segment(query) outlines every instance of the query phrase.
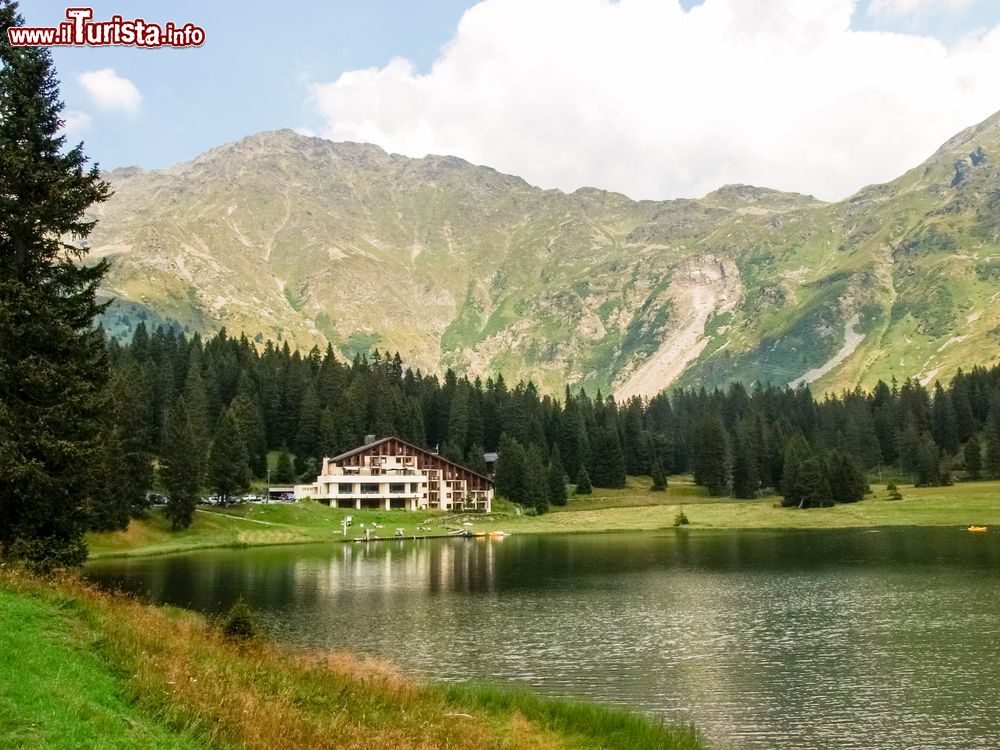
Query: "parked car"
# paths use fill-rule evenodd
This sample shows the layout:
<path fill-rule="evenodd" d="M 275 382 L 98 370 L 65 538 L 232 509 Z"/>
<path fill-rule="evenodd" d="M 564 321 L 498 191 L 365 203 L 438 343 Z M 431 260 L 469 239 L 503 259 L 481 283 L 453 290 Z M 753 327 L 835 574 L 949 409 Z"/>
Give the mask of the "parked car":
<path fill-rule="evenodd" d="M 146 495 L 146 501 L 151 506 L 160 506 L 165 505 L 168 501 L 167 495 L 153 492 L 148 492 Z"/>

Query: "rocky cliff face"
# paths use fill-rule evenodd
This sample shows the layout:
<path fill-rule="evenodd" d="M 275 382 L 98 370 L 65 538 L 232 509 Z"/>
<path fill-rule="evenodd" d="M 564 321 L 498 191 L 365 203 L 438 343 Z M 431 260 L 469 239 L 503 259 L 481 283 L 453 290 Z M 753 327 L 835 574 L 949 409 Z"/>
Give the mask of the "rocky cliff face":
<path fill-rule="evenodd" d="M 559 390 L 564 383 L 647 396 L 673 383 L 719 385 L 731 379 L 785 383 L 805 378 L 821 389 L 917 374 L 927 378 L 948 376 L 959 366 L 995 360 L 1000 326 L 1000 115 L 951 139 L 924 164 L 887 185 L 872 186 L 837 204 L 750 186 L 726 186 L 699 200 L 641 201 L 589 188 L 568 194 L 534 188 L 522 180 L 451 157 L 405 158 L 366 144 L 335 143 L 282 131 L 257 135 L 210 151 L 193 161 L 160 171 L 118 170 L 109 174 L 116 196 L 99 211 L 92 252 L 114 260 L 105 291 L 118 300 L 103 322 L 121 335 L 139 322 L 177 321 L 189 330 L 228 330 L 284 340 L 302 348 L 330 342 L 346 356 L 374 347 L 399 351 L 415 367 L 534 378 L 544 390 Z"/>

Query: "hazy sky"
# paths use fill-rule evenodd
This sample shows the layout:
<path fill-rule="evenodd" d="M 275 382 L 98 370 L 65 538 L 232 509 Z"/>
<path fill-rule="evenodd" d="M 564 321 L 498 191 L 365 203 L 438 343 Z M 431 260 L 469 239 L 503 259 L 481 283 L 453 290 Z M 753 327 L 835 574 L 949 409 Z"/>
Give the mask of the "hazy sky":
<path fill-rule="evenodd" d="M 98 21 L 115 14 L 159 22 L 192 22 L 206 29 L 205 46 L 195 49 L 55 48 L 69 131 L 105 169 L 132 164 L 154 168 L 192 158 L 206 149 L 257 131 L 287 127 L 338 140 L 364 140 L 410 156 L 446 152 L 520 176 L 537 185 L 571 190 L 587 185 L 620 191 L 638 199 L 699 196 L 725 183 L 744 182 L 839 199 L 868 183 L 889 180 L 921 161 L 952 134 L 1000 109 L 1000 2 L 993 0 L 554 0 L 314 1 L 221 3 L 139 0 L 96 1 L 93 6 Z M 29 25 L 54 25 L 64 19 L 66 2 L 31 0 L 21 5 Z"/>

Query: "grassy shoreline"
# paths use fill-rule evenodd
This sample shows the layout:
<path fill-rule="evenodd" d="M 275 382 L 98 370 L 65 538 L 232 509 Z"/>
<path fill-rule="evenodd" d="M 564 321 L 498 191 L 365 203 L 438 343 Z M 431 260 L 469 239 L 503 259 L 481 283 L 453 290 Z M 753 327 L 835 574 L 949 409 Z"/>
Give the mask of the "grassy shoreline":
<path fill-rule="evenodd" d="M 599 706 L 555 700 L 484 685 L 434 685 L 409 679 L 384 662 L 341 653 L 284 648 L 268 642 L 234 643 L 200 615 L 180 609 L 155 606 L 101 591 L 75 577 L 40 579 L 9 568 L 0 570 L 0 624 L 6 636 L 0 642 L 0 746 L 30 748 L 269 748 L 282 746 L 308 748 L 540 748 L 700 750 L 706 747 L 691 727 L 662 725 L 638 715 Z"/>
<path fill-rule="evenodd" d="M 391 537 L 399 527 L 407 538 L 431 538 L 449 535 L 467 528 L 476 533 L 490 533 L 499 530 L 514 534 L 635 533 L 672 529 L 675 515 L 683 508 L 691 529 L 773 530 L 886 527 L 891 526 L 1000 526 L 1000 481 L 955 484 L 951 487 L 923 488 L 901 485 L 902 501 L 888 502 L 878 488 L 861 503 L 806 510 L 781 508 L 775 496 L 748 501 L 706 497 L 703 490 L 683 478 L 674 477 L 667 493 L 650 493 L 648 478 L 631 476 L 623 490 L 597 490 L 593 496 L 570 499 L 568 505 L 541 516 L 517 515 L 513 507 L 498 504 L 496 512 L 488 516 L 396 511 L 360 511 L 331 509 L 313 502 L 198 509 L 191 529 L 172 533 L 161 513 L 155 511 L 148 519 L 133 522 L 127 531 L 88 535 L 91 559 L 167 554 L 211 548 L 264 546 L 285 544 L 354 541 L 367 527 L 374 535 Z M 342 533 L 341 520 L 349 514 L 354 519 L 346 537 Z"/>

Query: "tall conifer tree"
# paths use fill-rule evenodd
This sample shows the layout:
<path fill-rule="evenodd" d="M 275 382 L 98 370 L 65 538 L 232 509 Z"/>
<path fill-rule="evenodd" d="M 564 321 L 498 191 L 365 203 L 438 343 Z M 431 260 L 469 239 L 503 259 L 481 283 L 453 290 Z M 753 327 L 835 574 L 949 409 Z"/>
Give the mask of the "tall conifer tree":
<path fill-rule="evenodd" d="M 732 454 L 732 488 L 733 496 L 745 499 L 751 499 L 758 496 L 761 484 L 758 463 L 758 453 L 754 434 L 749 423 L 743 422 L 738 428 L 734 443 Z"/>
<path fill-rule="evenodd" d="M 565 471 L 561 458 L 559 449 L 557 444 L 554 444 L 550 452 L 548 470 L 548 501 L 551 505 L 560 506 L 564 506 L 567 500 L 566 496 Z"/>
<path fill-rule="evenodd" d="M 102 308 L 96 301 L 96 288 L 108 269 L 106 262 L 80 263 L 87 251 L 78 244 L 94 228 L 84 212 L 110 194 L 96 167 L 87 169 L 82 144 L 66 150 L 57 80 L 47 48 L 11 46 L 7 29 L 24 24 L 13 1 L 0 1 L 0 285 L 0 557 L 20 557 L 39 568 L 80 564 L 85 558 L 85 508 L 100 503 L 103 388 L 107 375 L 103 334 L 91 325 Z"/>
<path fill-rule="evenodd" d="M 728 487 L 728 461 L 725 428 L 720 417 L 716 415 L 709 415 L 701 421 L 695 437 L 696 441 L 694 472 L 695 482 L 706 487 L 710 495 L 724 495 Z"/>
<path fill-rule="evenodd" d="M 291 455 L 286 446 L 282 446 L 278 454 L 274 473 L 271 478 L 275 483 L 290 484 L 295 481 L 295 475 L 293 461 Z"/>
<path fill-rule="evenodd" d="M 982 449 L 978 437 L 974 436 L 968 440 L 963 449 L 963 453 L 967 478 L 974 481 L 980 479 L 982 471 Z"/>
<path fill-rule="evenodd" d="M 523 481 L 524 493 L 524 504 L 540 514 L 547 512 L 550 507 L 548 474 L 545 462 L 539 449 L 536 445 L 531 445 L 525 451 L 525 469 Z"/>
<path fill-rule="evenodd" d="M 496 466 L 495 481 L 496 494 L 517 503 L 525 504 L 527 498 L 526 483 L 527 459 L 524 448 L 516 439 L 505 434 L 500 437 L 499 453 Z"/>
<path fill-rule="evenodd" d="M 233 501 L 238 494 L 247 488 L 250 477 L 246 450 L 234 412 L 230 409 L 221 414 L 211 443 L 208 472 L 211 485 L 220 497 L 221 503 L 226 504 Z"/>
<path fill-rule="evenodd" d="M 657 457 L 653 459 L 651 471 L 651 479 L 652 483 L 650 489 L 659 492 L 666 491 L 667 487 L 667 477 L 660 459 Z"/>
<path fill-rule="evenodd" d="M 174 530 L 186 529 L 190 526 L 197 503 L 200 483 L 198 478 L 202 469 L 202 462 L 194 439 L 195 432 L 184 402 L 182 398 L 178 398 L 170 411 L 164 443 L 164 452 L 160 465 L 161 478 L 168 494 L 166 514 Z"/>
<path fill-rule="evenodd" d="M 985 432 L 986 434 L 986 461 L 985 465 L 988 476 L 992 479 L 1000 479 L 1000 415 L 994 410 L 986 424 Z"/>

